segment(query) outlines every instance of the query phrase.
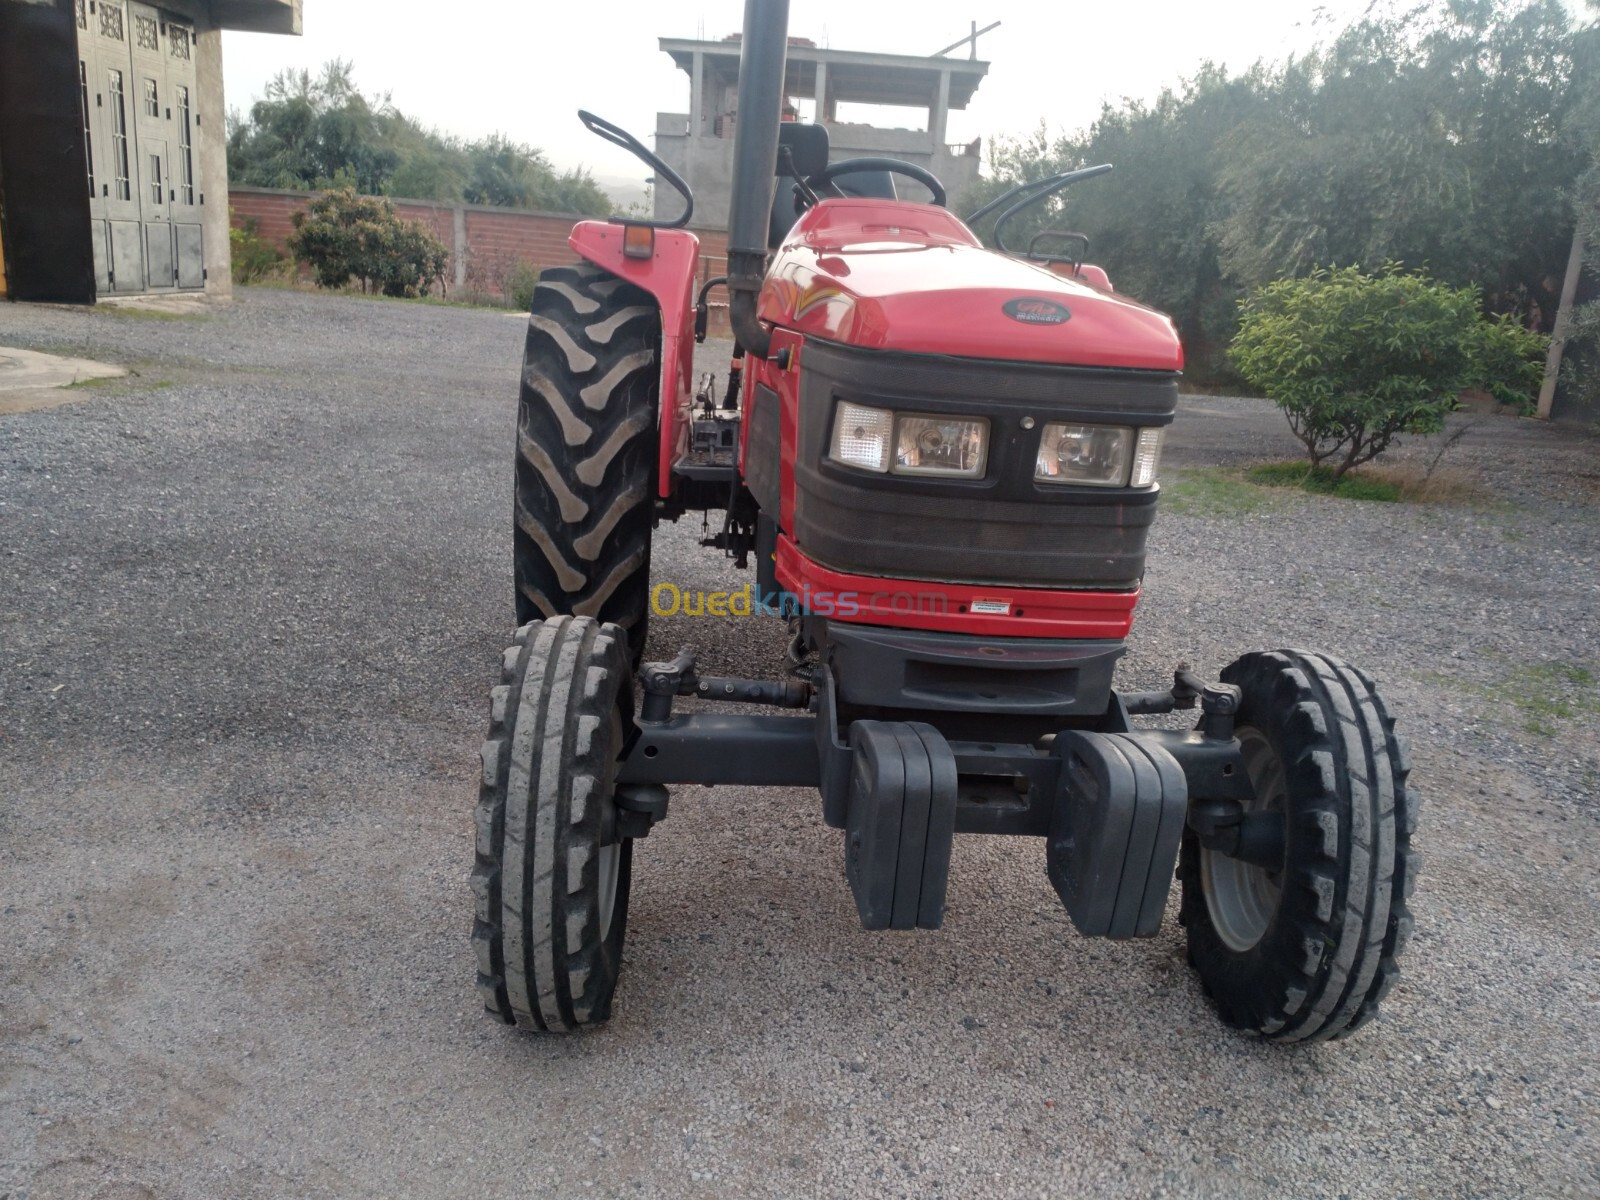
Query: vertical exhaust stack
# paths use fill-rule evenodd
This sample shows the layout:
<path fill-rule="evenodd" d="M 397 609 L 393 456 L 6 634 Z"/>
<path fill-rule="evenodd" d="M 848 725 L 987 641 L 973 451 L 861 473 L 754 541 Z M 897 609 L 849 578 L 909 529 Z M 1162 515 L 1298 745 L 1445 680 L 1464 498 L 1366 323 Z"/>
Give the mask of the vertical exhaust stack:
<path fill-rule="evenodd" d="M 789 0 L 746 0 L 741 50 L 728 245 L 728 284 L 731 322 L 735 336 L 748 353 L 767 358 L 771 337 L 756 316 L 757 297 L 764 277 L 774 188 L 786 62 Z"/>

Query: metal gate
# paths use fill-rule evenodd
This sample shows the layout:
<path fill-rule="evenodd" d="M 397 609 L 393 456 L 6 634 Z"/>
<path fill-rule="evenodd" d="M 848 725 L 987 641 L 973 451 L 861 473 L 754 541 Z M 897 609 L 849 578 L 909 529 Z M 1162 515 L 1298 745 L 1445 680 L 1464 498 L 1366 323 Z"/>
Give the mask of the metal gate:
<path fill-rule="evenodd" d="M 76 0 L 80 85 L 97 286 L 101 294 L 202 289 L 205 282 L 198 158 L 201 116 L 196 107 L 195 32 L 187 21 L 135 0 Z"/>

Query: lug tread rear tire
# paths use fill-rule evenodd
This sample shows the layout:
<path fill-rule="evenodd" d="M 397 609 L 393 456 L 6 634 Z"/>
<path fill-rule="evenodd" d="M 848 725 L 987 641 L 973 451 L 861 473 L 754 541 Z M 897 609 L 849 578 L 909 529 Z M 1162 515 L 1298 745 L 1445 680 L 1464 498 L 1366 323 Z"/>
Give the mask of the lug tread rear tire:
<path fill-rule="evenodd" d="M 590 264 L 544 270 L 534 293 L 525 347 L 518 415 L 514 512 L 514 556 L 518 623 L 566 614 L 594 616 L 627 629 L 634 662 L 644 646 L 657 452 L 660 314 L 650 294 Z"/>
<path fill-rule="evenodd" d="M 1199 842 L 1186 830 L 1179 871 L 1183 886 L 1181 918 L 1188 931 L 1189 958 L 1224 1022 L 1282 1042 L 1318 1041 L 1347 1035 L 1371 1020 L 1399 975 L 1397 960 L 1411 934 L 1408 904 L 1421 860 L 1409 844 L 1417 822 L 1418 797 L 1406 784 L 1411 766 L 1391 713 L 1369 677 L 1326 655 L 1291 650 L 1246 655 L 1222 672 L 1222 679 L 1244 690 L 1238 724 L 1262 730 L 1282 760 L 1288 785 L 1287 856 L 1278 911 L 1258 944 L 1241 953 L 1225 947 L 1214 928 L 1201 881 Z"/>
<path fill-rule="evenodd" d="M 610 928 L 602 934 L 599 850 L 615 826 L 610 801 L 623 720 L 633 695 L 624 630 L 586 618 L 560 617 L 523 626 L 503 658 L 499 684 L 491 690 L 490 733 L 482 748 L 482 774 L 476 816 L 476 855 L 471 881 L 475 899 L 474 943 L 478 990 L 488 1012 L 503 1022 L 542 1032 L 568 1032 L 607 1020 L 619 972 L 631 868 L 631 840 L 621 840 Z"/>

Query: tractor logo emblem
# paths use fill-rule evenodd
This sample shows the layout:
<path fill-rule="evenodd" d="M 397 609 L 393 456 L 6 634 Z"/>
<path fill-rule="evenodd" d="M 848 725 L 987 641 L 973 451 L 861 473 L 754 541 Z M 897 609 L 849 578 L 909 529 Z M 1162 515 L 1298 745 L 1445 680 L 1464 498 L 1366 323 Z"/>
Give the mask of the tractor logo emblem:
<path fill-rule="evenodd" d="M 1005 314 L 1015 320 L 1026 324 L 1045 325 L 1058 325 L 1070 320 L 1071 313 L 1065 306 L 1055 301 L 1043 298 L 1025 296 L 1012 299 L 1002 306 Z"/>

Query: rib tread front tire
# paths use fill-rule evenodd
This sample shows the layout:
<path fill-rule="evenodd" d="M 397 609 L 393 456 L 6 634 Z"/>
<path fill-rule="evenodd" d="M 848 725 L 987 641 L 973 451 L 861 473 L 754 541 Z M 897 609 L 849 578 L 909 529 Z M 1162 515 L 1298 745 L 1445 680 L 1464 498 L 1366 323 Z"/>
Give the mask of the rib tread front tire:
<path fill-rule="evenodd" d="M 1410 844 L 1417 822 L 1418 798 L 1406 784 L 1411 766 L 1393 716 L 1370 677 L 1329 656 L 1293 650 L 1245 655 L 1222 672 L 1222 679 L 1243 689 L 1237 726 L 1258 729 L 1273 747 L 1286 773 L 1286 851 L 1278 905 L 1258 943 L 1241 952 L 1225 944 L 1213 922 L 1202 882 L 1202 849 L 1194 832 L 1186 830 L 1178 869 L 1183 885 L 1181 920 L 1187 929 L 1189 958 L 1224 1022 L 1282 1042 L 1317 1041 L 1345 1036 L 1371 1020 L 1399 976 L 1398 959 L 1411 935 L 1409 904 L 1421 860 Z"/>
<path fill-rule="evenodd" d="M 525 347 L 518 415 L 514 511 L 514 558 L 518 624 L 564 614 L 594 616 L 627 629 L 634 662 L 644 646 L 654 495 L 657 469 L 660 318 L 654 299 L 641 289 L 588 263 L 544 271 L 534 292 Z"/>
<path fill-rule="evenodd" d="M 500 682 L 491 691 L 490 730 L 483 746 L 472 885 L 476 904 L 474 931 L 478 989 L 488 1011 L 502 1021 L 540 1032 L 569 1032 L 607 1020 L 620 967 L 631 869 L 631 839 L 616 839 L 612 791 L 632 690 L 624 630 L 586 618 L 560 617 L 523 626 L 503 657 Z M 606 862 L 614 873 L 607 887 Z"/>

